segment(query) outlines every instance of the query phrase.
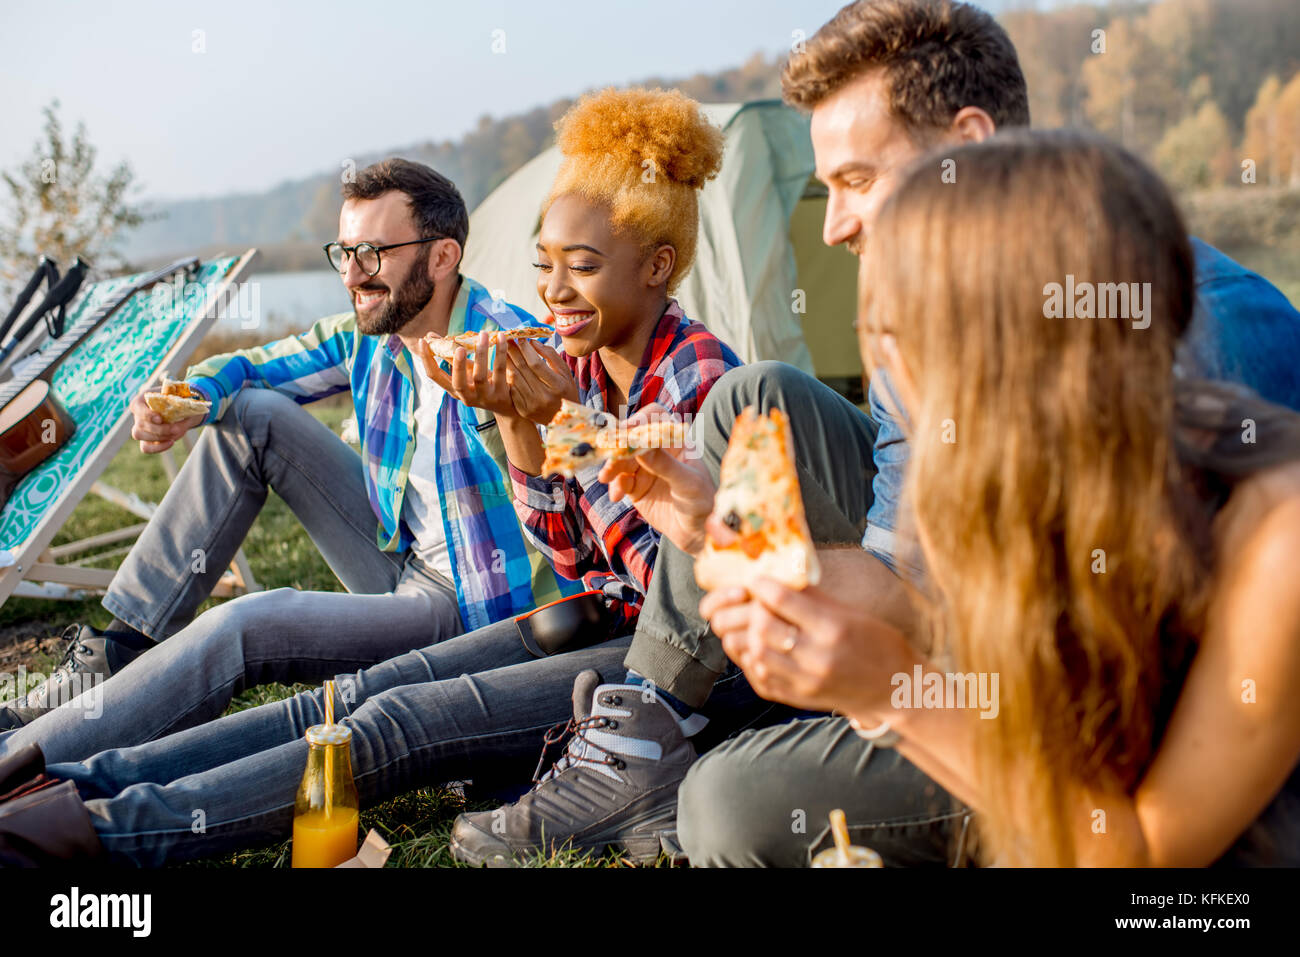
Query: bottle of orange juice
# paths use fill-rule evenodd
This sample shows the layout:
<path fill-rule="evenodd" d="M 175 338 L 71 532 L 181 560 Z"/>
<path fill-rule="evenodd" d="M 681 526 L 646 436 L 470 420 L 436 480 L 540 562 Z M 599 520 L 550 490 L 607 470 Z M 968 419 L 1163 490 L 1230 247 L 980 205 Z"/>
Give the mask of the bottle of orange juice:
<path fill-rule="evenodd" d="M 326 724 L 309 727 L 305 735 L 310 746 L 307 764 L 295 801 L 291 866 L 295 868 L 331 868 L 356 855 L 358 843 L 359 802 L 350 764 L 351 729 L 343 725 Z"/>

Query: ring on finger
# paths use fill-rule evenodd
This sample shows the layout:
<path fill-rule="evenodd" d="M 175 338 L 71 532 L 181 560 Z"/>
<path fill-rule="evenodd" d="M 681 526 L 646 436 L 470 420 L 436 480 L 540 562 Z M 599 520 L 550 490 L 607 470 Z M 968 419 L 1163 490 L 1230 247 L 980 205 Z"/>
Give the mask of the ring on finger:
<path fill-rule="evenodd" d="M 787 634 L 780 646 L 780 650 L 787 654 L 791 653 L 797 645 L 799 634 L 799 630 L 796 625 L 789 626 Z"/>

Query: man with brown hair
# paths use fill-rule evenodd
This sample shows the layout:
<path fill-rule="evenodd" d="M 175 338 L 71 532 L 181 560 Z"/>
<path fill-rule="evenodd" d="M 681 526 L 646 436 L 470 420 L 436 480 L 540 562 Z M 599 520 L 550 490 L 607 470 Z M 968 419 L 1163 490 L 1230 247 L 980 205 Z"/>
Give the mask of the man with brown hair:
<path fill-rule="evenodd" d="M 71 625 L 65 661 L 50 679 L 18 701 L 0 704 L 0 751 L 39 742 L 51 761 L 79 759 L 109 748 L 138 744 L 217 717 L 241 689 L 270 681 L 315 683 L 511 617 L 562 596 L 561 585 L 548 563 L 525 543 L 511 500 L 500 437 L 492 415 L 464 406 L 438 386 L 413 359 L 424 336 L 536 325 L 529 313 L 496 299 L 459 269 L 470 220 L 456 185 L 426 165 L 395 158 L 368 166 L 343 185 L 339 232 L 324 250 L 353 303 L 354 310 L 322 319 L 305 332 L 250 349 L 212 357 L 188 370 L 187 383 L 210 404 L 209 412 L 168 425 L 136 396 L 133 435 L 144 453 L 163 452 L 189 430 L 206 425 L 174 483 L 114 578 L 102 604 L 115 618 L 105 632 Z M 280 589 L 247 594 L 195 616 L 274 489 L 298 518 L 347 592 Z M 309 402 L 349 391 L 361 444 L 358 454 L 302 407 Z M 69 688 L 90 687 L 104 716 L 89 722 Z"/>
<path fill-rule="evenodd" d="M 861 0 L 840 10 L 785 67 L 782 90 L 788 102 L 809 111 L 818 178 L 829 188 L 823 240 L 860 254 L 871 236 L 872 222 L 904 170 L 928 154 L 937 178 L 943 174 L 944 149 L 1029 123 L 1027 89 L 1007 33 L 987 14 L 970 4 L 933 0 Z M 888 728 L 864 741 L 843 717 L 824 717 L 747 734 L 713 751 L 693 767 L 679 794 L 679 828 L 683 845 L 696 864 L 803 864 L 830 841 L 825 824 L 829 810 L 843 806 L 856 842 L 875 847 L 892 864 L 961 860 L 967 816 L 930 780 L 888 746 Z M 1300 377 L 1279 358 L 1300 350 L 1300 317 L 1276 288 L 1195 239 L 1198 305 L 1178 358 L 1184 374 L 1237 381 L 1278 403 L 1300 408 Z M 751 641 L 791 642 L 801 635 L 757 605 L 714 594 L 703 609 L 720 635 L 748 631 Z M 870 408 L 880 427 L 874 453 L 877 499 L 901 485 L 907 443 L 879 393 L 889 388 L 882 370 L 874 372 Z M 869 587 L 838 590 L 837 596 L 880 615 L 897 590 L 868 578 Z M 862 545 L 889 543 L 897 554 L 903 550 L 879 524 L 869 527 Z M 788 822 L 797 807 L 811 825 L 807 835 L 794 832 Z M 831 675 L 807 674 L 807 681 L 833 685 Z M 779 698 L 763 677 L 759 690 Z"/>
<path fill-rule="evenodd" d="M 942 148 L 991 137 L 997 128 L 1029 125 L 1028 93 L 1014 45 L 994 18 L 974 5 L 946 0 L 860 0 L 843 8 L 786 65 L 782 86 L 787 101 L 810 112 L 817 176 L 829 189 L 823 240 L 859 254 L 870 237 L 872 221 L 904 170 L 930 152 L 941 176 Z M 680 843 L 695 864 L 804 866 L 816 851 L 830 844 L 827 812 L 843 807 L 854 839 L 879 851 L 890 865 L 962 861 L 968 812 L 888 745 L 888 732 L 867 741 L 843 718 L 819 716 L 743 733 L 712 751 L 689 770 L 665 763 L 640 800 L 658 806 L 678 779 Z M 873 373 L 867 415 L 815 380 L 780 362 L 762 362 L 732 371 L 717 384 L 698 417 L 694 440 L 713 483 L 735 417 L 744 406 L 779 407 L 790 417 L 805 511 L 819 548 L 824 590 L 911 633 L 916 624 L 903 579 L 921 576 L 916 549 L 897 533 L 907 444 L 892 414 L 885 375 Z M 711 595 L 704 618 L 691 555 L 665 530 L 645 605 L 626 659 L 627 683 L 668 702 L 680 720 L 664 739 L 646 743 L 648 752 L 680 755 L 702 723 L 702 706 L 715 716 L 745 699 L 746 679 L 726 658 L 717 635 L 741 630 L 786 650 L 799 634 L 741 595 Z M 1300 318 L 1276 289 L 1203 244 L 1197 242 L 1198 314 L 1184 343 L 1182 364 L 1197 375 L 1241 381 L 1274 401 L 1300 407 L 1300 380 L 1282 359 L 1300 350 Z M 590 757 L 579 742 L 556 773 L 577 780 L 592 777 Z M 672 502 L 673 491 L 663 479 L 636 482 L 635 501 Z M 679 512 L 679 523 L 700 538 L 707 502 Z M 487 815 L 463 815 L 453 833 L 481 831 L 491 822 Z M 559 821 L 537 824 L 556 845 L 566 838 Z M 593 816 L 626 812 L 593 798 Z M 528 850 L 502 842 L 503 857 Z"/>

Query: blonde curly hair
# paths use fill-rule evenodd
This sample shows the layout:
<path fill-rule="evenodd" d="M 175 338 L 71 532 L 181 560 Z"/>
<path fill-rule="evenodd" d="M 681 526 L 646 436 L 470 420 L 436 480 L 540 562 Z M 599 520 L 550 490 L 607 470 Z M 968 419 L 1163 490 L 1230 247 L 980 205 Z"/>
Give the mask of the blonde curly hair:
<path fill-rule="evenodd" d="M 677 257 L 666 290 L 671 294 L 694 262 L 699 224 L 698 190 L 721 169 L 723 133 L 704 116 L 697 102 L 677 91 L 639 88 L 619 91 L 611 88 L 582 97 L 557 123 L 557 145 L 565 158 L 542 208 L 543 218 L 556 198 L 573 193 L 609 209 L 615 232 L 629 233 L 642 239 L 647 252 L 664 243 L 674 247 Z"/>

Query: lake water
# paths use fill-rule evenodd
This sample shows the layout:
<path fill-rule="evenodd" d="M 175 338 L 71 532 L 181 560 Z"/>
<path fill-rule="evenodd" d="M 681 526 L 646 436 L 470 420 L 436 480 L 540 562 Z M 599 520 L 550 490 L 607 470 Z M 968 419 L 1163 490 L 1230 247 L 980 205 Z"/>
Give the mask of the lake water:
<path fill-rule="evenodd" d="M 338 274 L 325 269 L 294 272 L 251 273 L 243 277 L 238 301 L 239 307 L 220 317 L 213 328 L 221 331 L 258 330 L 275 337 L 305 331 L 319 318 L 351 310 L 351 303 Z"/>

